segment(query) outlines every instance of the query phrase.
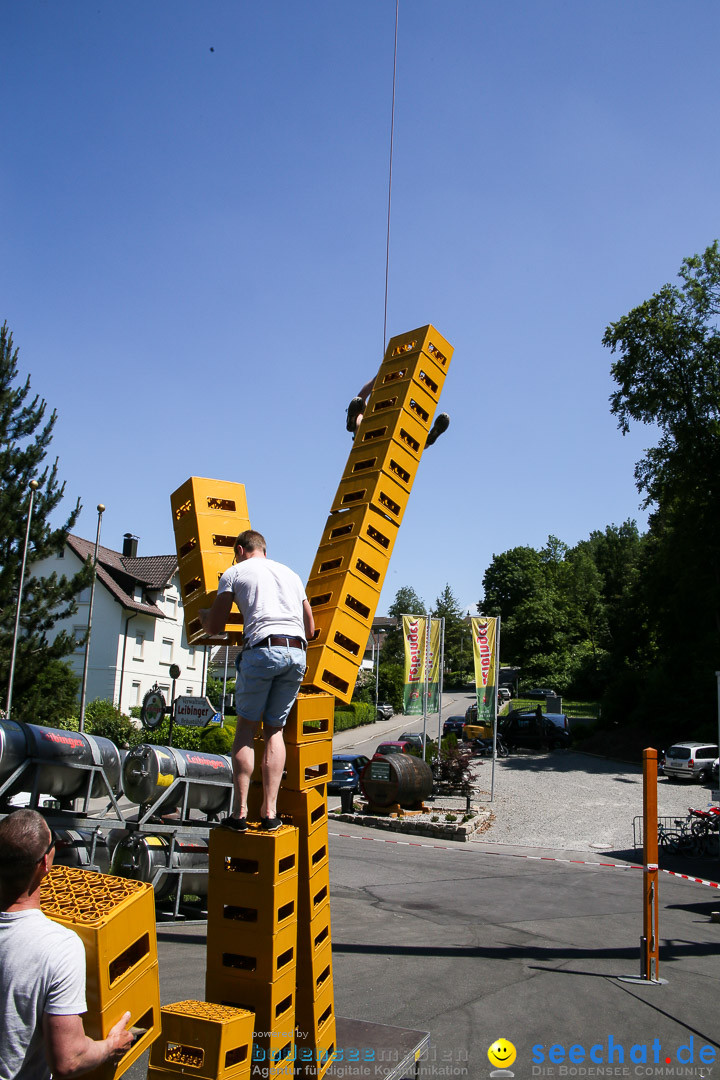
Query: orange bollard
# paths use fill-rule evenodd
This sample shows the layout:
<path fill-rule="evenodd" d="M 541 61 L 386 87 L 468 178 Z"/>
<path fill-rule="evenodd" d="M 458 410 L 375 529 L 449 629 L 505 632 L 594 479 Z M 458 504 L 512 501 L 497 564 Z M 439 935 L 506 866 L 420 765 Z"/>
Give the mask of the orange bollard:
<path fill-rule="evenodd" d="M 658 876 L 657 773 L 657 749 L 647 747 L 643 752 L 643 929 L 641 968 L 641 977 L 645 980 L 655 982 L 659 981 L 658 901 Z"/>

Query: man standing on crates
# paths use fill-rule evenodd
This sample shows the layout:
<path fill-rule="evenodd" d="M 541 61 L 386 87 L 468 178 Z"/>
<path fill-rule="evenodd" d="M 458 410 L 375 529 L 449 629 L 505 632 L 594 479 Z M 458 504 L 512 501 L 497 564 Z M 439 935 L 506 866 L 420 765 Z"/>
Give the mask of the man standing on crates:
<path fill-rule="evenodd" d="M 128 1011 L 101 1041 L 85 1036 L 81 1014 L 85 1013 L 86 958 L 83 943 L 75 932 L 52 921 L 40 909 L 40 885 L 54 863 L 55 837 L 40 813 L 23 808 L 0 821 L 0 1033 L 0 1080 L 48 1080 L 83 1073 L 110 1060 L 118 1062 L 134 1042 L 134 1035 L 126 1029 L 131 1016 Z"/>
<path fill-rule="evenodd" d="M 281 826 L 276 804 L 285 761 L 284 726 L 294 703 L 306 670 L 305 650 L 315 631 L 313 615 L 302 582 L 296 573 L 282 564 L 267 558 L 265 540 L 260 533 L 247 529 L 238 536 L 235 545 L 235 563 L 220 578 L 217 597 L 211 608 L 200 613 L 201 624 L 211 637 L 224 632 L 234 599 L 243 617 L 243 649 L 236 680 L 237 725 L 233 750 L 234 812 L 221 823 L 225 826 L 241 832 L 247 830 L 247 799 L 254 766 L 254 737 L 261 719 L 265 744 L 262 763 L 263 793 L 261 829 L 272 832 Z"/>

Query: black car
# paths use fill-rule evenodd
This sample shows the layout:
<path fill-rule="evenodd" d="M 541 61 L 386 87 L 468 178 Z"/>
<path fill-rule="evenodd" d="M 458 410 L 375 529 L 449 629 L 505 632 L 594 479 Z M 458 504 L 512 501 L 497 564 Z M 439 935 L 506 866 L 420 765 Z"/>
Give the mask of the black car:
<path fill-rule="evenodd" d="M 422 751 L 423 744 L 422 735 L 415 733 L 404 733 L 399 737 L 401 742 L 402 741 L 408 742 L 413 748 Z"/>
<path fill-rule="evenodd" d="M 394 710 L 392 704 L 385 702 L 384 703 L 378 702 L 377 707 L 376 720 L 390 720 L 394 715 Z"/>
<path fill-rule="evenodd" d="M 535 687 L 525 692 L 522 696 L 533 700 L 537 699 L 541 700 L 546 698 L 549 696 L 555 696 L 555 691 L 548 688 L 539 688 Z"/>
<path fill-rule="evenodd" d="M 458 739 L 462 739 L 463 735 L 463 729 L 465 722 L 465 717 L 462 715 L 454 715 L 447 718 L 443 724 L 443 737 L 452 734 L 456 735 Z"/>
<path fill-rule="evenodd" d="M 332 779 L 328 784 L 328 793 L 337 794 L 344 790 L 348 790 L 358 794 L 360 775 L 370 759 L 366 755 L 348 754 L 333 754 L 332 765 Z"/>
<path fill-rule="evenodd" d="M 567 722 L 567 717 L 563 714 L 542 713 L 538 715 L 537 711 L 525 712 L 517 710 L 500 723 L 499 730 L 509 750 L 517 747 L 529 749 L 557 749 L 566 748 L 571 745 L 572 739 Z"/>

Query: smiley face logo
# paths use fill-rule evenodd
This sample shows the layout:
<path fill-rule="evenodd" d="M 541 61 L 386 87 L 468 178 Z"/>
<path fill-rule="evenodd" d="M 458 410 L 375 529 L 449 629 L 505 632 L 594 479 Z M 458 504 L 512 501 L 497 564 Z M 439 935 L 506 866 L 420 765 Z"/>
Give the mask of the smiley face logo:
<path fill-rule="evenodd" d="M 512 1043 L 506 1039 L 500 1038 L 495 1041 L 488 1049 L 488 1058 L 491 1064 L 499 1068 L 507 1068 L 513 1064 L 517 1055 L 516 1049 Z"/>

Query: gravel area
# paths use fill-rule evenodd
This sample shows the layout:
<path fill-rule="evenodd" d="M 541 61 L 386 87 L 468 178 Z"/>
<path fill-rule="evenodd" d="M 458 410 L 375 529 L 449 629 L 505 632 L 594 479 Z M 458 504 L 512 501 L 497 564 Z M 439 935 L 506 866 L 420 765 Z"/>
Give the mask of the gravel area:
<path fill-rule="evenodd" d="M 640 766 L 604 759 L 572 750 L 543 753 L 518 752 L 496 762 L 494 800 L 489 802 L 492 761 L 478 758 L 476 773 L 479 795 L 477 802 L 493 811 L 494 822 L 476 839 L 487 842 L 575 850 L 629 850 L 633 844 L 633 818 L 642 814 L 642 772 Z M 696 783 L 672 782 L 661 776 L 658 783 L 658 815 L 685 817 L 689 806 L 706 807 L 711 801 L 711 788 Z"/>

